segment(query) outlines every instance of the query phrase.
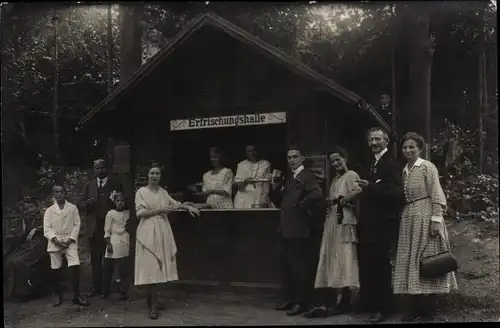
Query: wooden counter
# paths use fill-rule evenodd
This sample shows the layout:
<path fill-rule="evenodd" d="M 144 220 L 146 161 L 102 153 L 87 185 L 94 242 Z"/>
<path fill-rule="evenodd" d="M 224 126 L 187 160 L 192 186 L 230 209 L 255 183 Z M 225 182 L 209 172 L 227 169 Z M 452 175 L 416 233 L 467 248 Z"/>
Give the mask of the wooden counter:
<path fill-rule="evenodd" d="M 221 288 L 230 287 L 258 287 L 279 288 L 279 243 L 277 230 L 279 225 L 280 209 L 267 209 L 258 208 L 249 210 L 231 209 L 202 209 L 200 218 L 193 218 L 185 211 L 176 211 L 168 214 L 178 249 L 177 260 L 180 284 L 210 285 Z"/>

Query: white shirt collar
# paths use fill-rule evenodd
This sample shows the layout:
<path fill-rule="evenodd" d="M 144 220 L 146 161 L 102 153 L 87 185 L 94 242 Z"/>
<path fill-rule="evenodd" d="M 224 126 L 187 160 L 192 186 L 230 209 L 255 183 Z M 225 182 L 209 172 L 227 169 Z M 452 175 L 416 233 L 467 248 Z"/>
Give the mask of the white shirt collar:
<path fill-rule="evenodd" d="M 304 170 L 304 166 L 302 165 L 300 166 L 296 169 L 293 171 L 294 175 L 294 178 L 296 178 L 301 171 Z"/>
<path fill-rule="evenodd" d="M 413 165 L 411 169 L 408 169 L 408 165 L 407 163 L 403 170 L 404 173 L 409 174 L 409 170 L 410 172 L 414 167 L 418 167 L 422 165 L 421 164 L 425 161 L 421 158 L 418 158 Z"/>
<path fill-rule="evenodd" d="M 106 178 L 100 179 L 98 176 L 97 179 L 98 186 L 101 185 L 101 182 L 103 187 L 107 182 L 108 180 L 108 177 L 104 177 Z"/>
<path fill-rule="evenodd" d="M 383 155 L 388 151 L 388 148 L 386 148 L 380 152 L 379 153 L 374 155 L 376 162 L 378 162 Z"/>
<path fill-rule="evenodd" d="M 53 204 L 52 206 L 54 211 L 55 212 L 59 214 L 64 211 L 67 207 L 68 206 L 68 202 L 65 200 L 62 210 L 59 206 L 59 205 L 55 199 L 52 199 L 54 203 Z"/>

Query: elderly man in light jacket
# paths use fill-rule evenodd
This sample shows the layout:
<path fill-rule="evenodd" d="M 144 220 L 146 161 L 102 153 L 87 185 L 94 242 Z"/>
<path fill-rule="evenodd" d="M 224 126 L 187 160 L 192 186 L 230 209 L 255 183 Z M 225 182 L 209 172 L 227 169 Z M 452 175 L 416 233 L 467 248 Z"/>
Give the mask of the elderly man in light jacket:
<path fill-rule="evenodd" d="M 66 194 L 63 184 L 54 184 L 53 191 L 54 204 L 45 211 L 44 218 L 44 235 L 48 240 L 47 250 L 50 256 L 53 275 L 54 293 L 54 299 L 53 306 L 59 306 L 62 302 L 61 270 L 64 258 L 66 258 L 71 274 L 73 291 L 73 303 L 79 305 L 88 306 L 88 301 L 81 297 L 79 287 L 80 276 L 79 267 L 80 264 L 78 252 L 78 237 L 81 223 L 77 207 L 69 202 L 65 198 Z"/>

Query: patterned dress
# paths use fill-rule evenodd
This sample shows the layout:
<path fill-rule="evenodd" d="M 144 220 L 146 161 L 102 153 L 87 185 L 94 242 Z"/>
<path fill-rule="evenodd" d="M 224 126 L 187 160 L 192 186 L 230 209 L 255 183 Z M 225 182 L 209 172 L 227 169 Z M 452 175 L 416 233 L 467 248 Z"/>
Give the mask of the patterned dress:
<path fill-rule="evenodd" d="M 203 184 L 202 191 L 204 192 L 211 189 L 214 190 L 223 190 L 227 192 L 230 196 L 225 196 L 212 194 L 207 197 L 206 203 L 212 207 L 217 209 L 224 208 L 233 208 L 232 193 L 233 174 L 231 170 L 227 168 L 222 168 L 218 173 L 214 174 L 212 170 L 206 172 L 203 176 Z"/>
<path fill-rule="evenodd" d="M 407 203 L 403 209 L 400 226 L 396 260 L 393 278 L 394 294 L 444 294 L 458 288 L 454 271 L 442 277 L 436 278 L 421 278 L 419 272 L 419 265 L 421 256 L 429 256 L 445 250 L 449 245 L 448 235 L 444 220 L 441 224 L 441 237 L 429 237 L 431 218 L 442 218 L 443 212 L 446 207 L 446 200 L 440 184 L 438 172 L 435 166 L 430 162 L 419 158 L 410 170 L 406 166 L 403 172 L 404 189 Z"/>
<path fill-rule="evenodd" d="M 151 217 L 141 219 L 137 229 L 136 242 L 135 269 L 135 285 L 153 284 L 171 281 L 178 280 L 176 260 L 177 249 L 172 231 L 167 215 L 158 215 Z M 137 192 L 135 198 L 136 211 L 160 209 L 167 206 L 173 209 L 178 207 L 179 203 L 170 197 L 167 191 L 160 187 L 156 193 L 143 186 Z"/>
<path fill-rule="evenodd" d="M 234 208 L 250 208 L 254 205 L 269 204 L 269 191 L 270 183 L 258 182 L 253 184 L 247 184 L 243 191 L 238 191 L 235 196 L 234 203 Z M 271 167 L 269 162 L 264 160 L 258 161 L 257 163 L 253 163 L 248 160 L 246 160 L 239 163 L 236 174 L 235 182 L 241 182 L 247 178 L 252 178 L 259 179 L 266 178 L 271 172 Z"/>
<path fill-rule="evenodd" d="M 347 206 L 343 207 L 343 219 L 342 224 L 338 225 L 337 208 L 338 204 L 329 208 L 326 220 L 324 226 L 319 260 L 315 282 L 315 288 L 330 288 L 359 287 L 359 278 L 358 269 L 356 227 L 357 221 L 355 209 Z M 329 197 L 335 199 L 340 196 L 345 196 L 354 191 L 358 190 L 359 186 L 354 182 L 360 178 L 357 173 L 353 171 L 349 171 L 339 177 L 334 178 L 330 186 Z"/>

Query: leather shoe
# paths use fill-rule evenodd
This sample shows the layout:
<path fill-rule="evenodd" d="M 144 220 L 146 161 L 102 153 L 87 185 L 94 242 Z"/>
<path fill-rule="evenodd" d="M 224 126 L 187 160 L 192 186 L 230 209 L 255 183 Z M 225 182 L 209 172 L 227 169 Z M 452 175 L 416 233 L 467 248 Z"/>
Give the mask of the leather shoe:
<path fill-rule="evenodd" d="M 158 309 L 155 307 L 151 308 L 151 309 L 149 313 L 149 318 L 153 320 L 159 319 L 158 318 Z"/>
<path fill-rule="evenodd" d="M 100 293 L 100 290 L 94 287 L 95 288 L 92 288 L 90 292 L 88 294 L 88 298 L 92 298 L 96 296 Z"/>
<path fill-rule="evenodd" d="M 277 306 L 276 307 L 275 309 L 278 311 L 284 311 L 291 310 L 294 304 L 292 301 L 287 301 Z"/>
<path fill-rule="evenodd" d="M 304 313 L 303 317 L 304 316 L 306 318 L 324 318 L 329 316 L 330 312 L 325 306 L 318 306 L 320 307 L 315 307 L 309 311 Z"/>
<path fill-rule="evenodd" d="M 89 302 L 87 300 L 80 296 L 76 296 L 73 298 L 73 302 L 75 305 L 88 306 L 89 306 Z"/>
<path fill-rule="evenodd" d="M 306 308 L 304 305 L 296 304 L 294 305 L 293 305 L 292 309 L 285 314 L 288 316 L 294 316 L 302 314 L 302 313 L 306 312 Z"/>
<path fill-rule="evenodd" d="M 402 322 L 412 322 L 420 320 L 421 318 L 418 314 L 412 313 L 407 313 L 409 314 L 405 314 L 401 319 Z"/>
<path fill-rule="evenodd" d="M 339 305 L 338 307 L 334 309 L 331 313 L 331 315 L 340 315 L 348 313 L 351 310 L 349 306 L 345 305 Z"/>
<path fill-rule="evenodd" d="M 61 305 L 62 303 L 62 295 L 60 294 L 54 294 L 52 306 L 53 304 L 53 307 L 57 307 Z"/>
<path fill-rule="evenodd" d="M 381 313 L 382 312 L 378 312 L 376 313 L 368 319 L 368 322 L 373 324 L 378 323 L 384 322 L 386 320 L 386 316 Z"/>

